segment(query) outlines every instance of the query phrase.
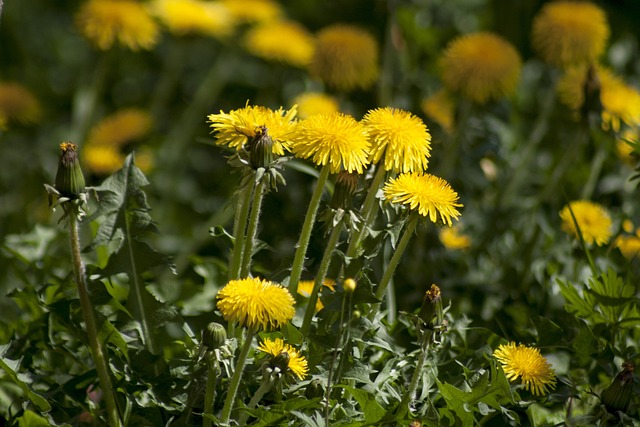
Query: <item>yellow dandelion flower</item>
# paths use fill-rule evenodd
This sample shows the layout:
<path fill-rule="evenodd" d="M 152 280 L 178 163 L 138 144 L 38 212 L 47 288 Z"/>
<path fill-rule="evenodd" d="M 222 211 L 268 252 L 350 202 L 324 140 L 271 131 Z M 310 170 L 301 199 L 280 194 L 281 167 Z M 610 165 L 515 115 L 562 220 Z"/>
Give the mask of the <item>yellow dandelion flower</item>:
<path fill-rule="evenodd" d="M 259 327 L 264 330 L 275 329 L 290 321 L 295 313 L 295 301 L 287 289 L 278 284 L 259 278 L 245 278 L 247 279 L 233 280 L 229 281 L 225 287 L 220 290 L 217 296 L 217 307 L 228 322 L 237 322 L 243 327 L 251 329 Z"/>
<path fill-rule="evenodd" d="M 153 170 L 154 166 L 154 154 L 151 148 L 147 147 L 143 147 L 135 152 L 135 163 L 138 168 L 145 174 L 149 173 Z"/>
<path fill-rule="evenodd" d="M 298 122 L 293 143 L 291 150 L 295 156 L 306 159 L 310 158 L 317 165 L 323 166 L 330 163 L 330 173 L 337 173 L 344 169 L 349 172 L 356 171 L 361 174 L 368 163 L 369 152 L 371 145 L 368 139 L 368 133 L 363 125 L 350 116 L 340 113 L 320 114 L 312 116 L 302 121 Z"/>
<path fill-rule="evenodd" d="M 546 4 L 534 19 L 532 33 L 532 45 L 546 62 L 562 67 L 595 62 L 604 51 L 609 34 L 609 29 L 605 13 L 597 5 L 588 2 L 568 1 L 557 1 Z"/>
<path fill-rule="evenodd" d="M 548 388 L 555 389 L 556 381 L 555 373 L 546 359 L 540 353 L 539 349 L 525 346 L 521 344 L 517 346 L 514 342 L 504 345 L 500 345 L 493 353 L 494 357 L 500 362 L 507 378 L 513 382 L 519 378 L 524 387 L 535 395 L 542 395 L 546 394 Z"/>
<path fill-rule="evenodd" d="M 123 109 L 104 118 L 91 129 L 88 139 L 88 144 L 93 145 L 109 145 L 119 147 L 140 139 L 147 135 L 150 131 L 152 126 L 152 119 L 149 113 L 139 109 L 132 108 L 130 109 Z"/>
<path fill-rule="evenodd" d="M 368 111 L 362 121 L 369 133 L 372 144 L 370 159 L 373 163 L 377 163 L 382 159 L 385 170 L 404 173 L 416 171 L 420 172 L 427 169 L 431 148 L 431 136 L 426 126 L 420 118 L 408 112 L 394 108 L 386 107 Z"/>
<path fill-rule="evenodd" d="M 462 233 L 461 228 L 458 224 L 451 227 L 443 228 L 439 231 L 439 238 L 443 245 L 448 249 L 457 250 L 461 250 L 469 248 L 471 244 L 471 238 L 467 235 Z"/>
<path fill-rule="evenodd" d="M 276 2 L 272 0 L 224 0 L 223 2 L 234 18 L 240 22 L 253 23 L 267 22 L 277 20 L 283 15 L 283 12 L 280 5 Z"/>
<path fill-rule="evenodd" d="M 438 124 L 445 132 L 450 133 L 453 131 L 454 122 L 455 106 L 453 99 L 447 91 L 442 89 L 422 101 L 421 108 L 427 117 Z"/>
<path fill-rule="evenodd" d="M 337 99 L 333 96 L 317 92 L 306 92 L 299 95 L 294 99 L 293 103 L 298 106 L 298 116 L 301 120 L 316 114 L 329 114 L 339 112 L 339 104 Z"/>
<path fill-rule="evenodd" d="M 31 124 L 37 122 L 41 116 L 41 109 L 40 104 L 36 97 L 25 87 L 17 83 L 11 82 L 0 83 L 0 116 L 4 118 L 5 123 L 14 122 L 25 124 Z"/>
<path fill-rule="evenodd" d="M 633 154 L 634 152 L 634 147 L 627 141 L 635 142 L 636 144 L 640 144 L 640 128 L 627 128 L 622 131 L 619 139 L 616 140 L 616 152 L 620 160 L 624 163 L 632 167 L 635 167 L 637 161 Z"/>
<path fill-rule="evenodd" d="M 452 226 L 452 218 L 457 220 L 460 214 L 456 208 L 464 206 L 458 202 L 458 194 L 454 191 L 446 180 L 430 174 L 423 174 L 414 172 L 400 175 L 396 178 L 390 179 L 384 186 L 383 191 L 385 199 L 392 203 L 408 205 L 411 210 L 417 210 L 419 214 L 429 218 L 434 223 L 440 218 L 445 224 Z"/>
<path fill-rule="evenodd" d="M 560 215 L 562 222 L 562 230 L 577 237 L 578 233 L 577 229 L 571 214 L 572 211 L 583 238 L 587 244 L 592 244 L 595 242 L 599 247 L 608 243 L 612 233 L 612 222 L 609 214 L 604 207 L 596 203 L 586 200 L 580 200 L 576 201 L 572 201 L 561 210 Z"/>
<path fill-rule="evenodd" d="M 219 2 L 215 2 L 198 0 L 154 0 L 151 4 L 151 10 L 167 27 L 171 33 L 178 35 L 183 35 L 196 34 L 217 37 L 224 37 L 230 35 L 233 31 L 236 23 L 235 19 L 225 5 Z"/>
<path fill-rule="evenodd" d="M 249 29 L 245 36 L 244 43 L 248 51 L 256 56 L 268 60 L 278 61 L 302 68 L 306 67 L 310 62 L 313 55 L 314 47 L 314 38 L 303 26 L 298 23 L 290 21 L 276 21 L 262 24 Z"/>
<path fill-rule="evenodd" d="M 449 43 L 441 59 L 442 79 L 447 88 L 455 92 L 459 92 L 466 97 L 478 103 L 483 104 L 490 100 L 496 100 L 510 95 L 515 92 L 521 71 L 521 59 L 515 48 L 507 41 L 496 35 L 488 32 L 481 32 L 461 36 Z"/>
<path fill-rule="evenodd" d="M 615 239 L 614 243 L 614 247 L 617 247 L 623 255 L 626 258 L 630 260 L 637 257 L 640 257 L 640 237 L 636 235 L 620 235 Z"/>
<path fill-rule="evenodd" d="M 294 121 L 297 111 L 295 106 L 288 111 L 281 108 L 275 111 L 265 107 L 249 105 L 241 109 L 233 110 L 228 113 L 212 114 L 207 117 L 216 136 L 216 144 L 223 145 L 241 150 L 248 140 L 255 137 L 260 130 L 261 126 L 265 126 L 273 142 L 272 153 L 279 155 L 283 155 L 285 151 L 290 149 L 292 134 L 294 127 Z"/>
<path fill-rule="evenodd" d="M 370 87 L 376 82 L 379 73 L 378 56 L 378 46 L 376 40 L 367 32 L 357 27 L 343 24 L 336 24 L 325 28 L 317 34 L 317 42 L 315 52 L 310 67 L 310 73 L 327 84 L 339 90 L 349 91 L 358 88 L 366 89 Z"/>
<path fill-rule="evenodd" d="M 307 298 L 309 298 L 313 289 L 314 284 L 314 280 L 303 280 L 298 283 L 297 293 Z M 335 280 L 327 278 L 323 279 L 323 287 L 329 288 L 332 292 L 335 291 Z M 321 311 L 324 306 L 319 297 L 316 302 L 315 312 Z"/>
<path fill-rule="evenodd" d="M 621 122 L 631 126 L 637 126 L 640 122 L 640 91 L 630 86 L 606 68 L 596 66 L 595 70 L 600 84 L 600 97 L 603 109 L 602 116 L 602 127 L 606 130 L 611 129 L 616 132 L 620 132 Z M 587 78 L 587 67 L 573 67 L 567 71 L 559 81 L 556 88 L 561 102 L 570 108 L 578 115 L 584 102 L 584 85 Z"/>
<path fill-rule="evenodd" d="M 107 145 L 86 144 L 83 148 L 83 153 L 81 157 L 86 171 L 101 176 L 108 175 L 120 169 L 124 161 L 124 157 L 116 147 Z"/>
<path fill-rule="evenodd" d="M 306 358 L 300 354 L 300 352 L 289 344 L 285 344 L 283 340 L 279 338 L 272 340 L 267 338 L 258 346 L 258 350 L 273 356 L 278 356 L 283 353 L 287 353 L 289 358 L 288 363 L 288 370 L 291 372 L 301 380 L 305 378 L 308 372 L 308 364 Z"/>
<path fill-rule="evenodd" d="M 149 49 L 155 45 L 159 37 L 159 27 L 143 4 L 130 0 L 90 0 L 83 4 L 76 16 L 76 21 L 81 33 L 101 50 L 109 50 L 116 41 L 132 50 Z"/>

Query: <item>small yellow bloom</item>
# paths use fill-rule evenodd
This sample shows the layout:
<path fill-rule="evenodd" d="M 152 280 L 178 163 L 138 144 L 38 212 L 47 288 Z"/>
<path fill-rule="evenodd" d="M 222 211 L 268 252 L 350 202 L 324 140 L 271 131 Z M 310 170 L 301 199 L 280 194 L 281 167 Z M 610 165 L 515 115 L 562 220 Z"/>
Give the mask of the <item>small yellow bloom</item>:
<path fill-rule="evenodd" d="M 369 152 L 371 145 L 368 139 L 368 134 L 364 126 L 350 116 L 339 113 L 332 114 L 320 114 L 312 116 L 302 121 L 298 122 L 293 143 L 291 150 L 296 157 L 311 159 L 316 165 L 323 166 L 329 163 L 331 167 L 331 173 L 337 173 L 344 169 L 349 172 L 357 171 L 360 175 L 368 163 Z"/>
<path fill-rule="evenodd" d="M 417 210 L 419 214 L 429 218 L 434 224 L 439 218 L 447 225 L 452 226 L 452 218 L 457 220 L 460 214 L 457 208 L 464 206 L 458 202 L 458 194 L 454 191 L 446 180 L 429 174 L 414 173 L 401 174 L 397 178 L 393 178 L 385 184 L 383 190 L 384 198 L 392 203 L 408 205 L 411 210 Z"/>
<path fill-rule="evenodd" d="M 633 154 L 634 152 L 634 147 L 628 142 L 634 142 L 637 147 L 640 142 L 640 128 L 636 127 L 632 128 L 627 128 L 622 131 L 620 138 L 616 140 L 616 152 L 620 160 L 629 166 L 635 167 L 638 160 Z"/>
<path fill-rule="evenodd" d="M 284 155 L 285 149 L 289 151 L 294 128 L 294 121 L 297 111 L 295 106 L 288 111 L 281 108 L 275 111 L 265 107 L 249 105 L 241 109 L 233 110 L 228 113 L 210 114 L 207 118 L 217 138 L 216 145 L 223 145 L 241 150 L 248 140 L 254 138 L 262 126 L 265 126 L 273 142 L 272 153 L 279 155 Z"/>
<path fill-rule="evenodd" d="M 609 34 L 609 29 L 604 11 L 593 3 L 572 1 L 557 1 L 545 4 L 533 21 L 532 42 L 534 47 L 545 61 L 563 68 L 569 66 L 596 62 L 599 57 L 604 51 Z"/>
<path fill-rule="evenodd" d="M 515 92 L 521 71 L 521 60 L 517 51 L 509 42 L 494 34 L 487 32 L 481 32 L 465 35 L 454 39 L 447 47 L 441 60 L 442 78 L 448 89 L 460 93 L 475 102 L 481 104 L 508 96 Z"/>
<path fill-rule="evenodd" d="M 154 0 L 151 4 L 153 13 L 162 21 L 173 34 L 180 35 L 196 34 L 217 37 L 221 38 L 229 35 L 233 32 L 236 23 L 235 19 L 227 8 L 225 4 L 218 2 L 195 0 Z"/>
<path fill-rule="evenodd" d="M 616 238 L 614 242 L 614 246 L 618 248 L 625 258 L 629 259 L 629 260 L 640 256 L 640 237 L 637 235 L 621 235 Z"/>
<path fill-rule="evenodd" d="M 83 4 L 76 16 L 76 21 L 81 33 L 101 50 L 109 50 L 116 41 L 134 51 L 141 49 L 151 49 L 156 43 L 159 37 L 159 28 L 144 5 L 133 0 L 90 0 Z"/>
<path fill-rule="evenodd" d="M 152 126 L 152 119 L 149 113 L 139 109 L 131 108 L 121 110 L 108 116 L 103 119 L 91 129 L 88 139 L 88 144 L 93 145 L 107 145 L 120 147 L 145 137 L 150 131 Z"/>
<path fill-rule="evenodd" d="M 280 19 L 284 14 L 280 6 L 276 1 L 270 0 L 223 0 L 223 3 L 237 21 L 247 23 L 257 23 L 274 21 Z"/>
<path fill-rule="evenodd" d="M 297 292 L 298 294 L 308 298 L 310 297 L 313 290 L 314 284 L 313 280 L 303 280 L 298 282 L 298 287 Z M 335 281 L 326 277 L 323 281 L 323 287 L 326 287 L 332 291 L 335 291 Z M 316 307 L 315 309 L 316 313 L 320 311 L 324 306 L 319 297 L 318 296 L 316 303 Z M 321 290 L 319 294 L 320 296 Z"/>
<path fill-rule="evenodd" d="M 592 244 L 595 242 L 599 247 L 608 243 L 612 233 L 612 221 L 607 211 L 603 206 L 587 200 L 580 200 L 571 202 L 561 210 L 560 215 L 562 222 L 562 230 L 577 237 L 578 233 L 571 212 L 572 211 L 583 238 L 587 244 Z"/>
<path fill-rule="evenodd" d="M 238 322 L 240 326 L 252 329 L 259 327 L 263 330 L 275 329 L 290 321 L 295 313 L 295 301 L 287 289 L 278 284 L 259 278 L 245 278 L 247 279 L 233 280 L 229 281 L 226 286 L 219 291 L 217 297 L 217 307 L 228 322 Z"/>
<path fill-rule="evenodd" d="M 318 33 L 315 53 L 310 68 L 310 73 L 324 82 L 328 85 L 344 91 L 349 91 L 357 88 L 366 89 L 370 87 L 376 82 L 379 73 L 378 56 L 378 46 L 376 41 L 370 34 L 358 27 L 342 24 L 336 24 L 325 28 Z"/>
<path fill-rule="evenodd" d="M 443 228 L 439 231 L 439 238 L 442 243 L 446 248 L 454 250 L 461 250 L 469 248 L 471 244 L 471 238 L 467 235 L 462 233 L 460 225 L 458 224 L 451 227 Z"/>
<path fill-rule="evenodd" d="M 82 155 L 82 159 L 84 166 L 87 171 L 96 175 L 103 176 L 108 175 L 120 169 L 124 161 L 124 157 L 120 152 L 117 147 L 107 145 L 87 144 L 83 146 Z"/>
<path fill-rule="evenodd" d="M 536 395 L 543 395 L 547 393 L 547 388 L 555 389 L 556 381 L 555 373 L 546 359 L 540 353 L 539 349 L 528 347 L 521 344 L 517 346 L 513 341 L 506 345 L 501 345 L 494 351 L 493 355 L 501 364 L 507 378 L 513 382 L 519 378 L 525 389 Z"/>
<path fill-rule="evenodd" d="M 420 118 L 408 112 L 394 108 L 386 107 L 368 111 L 362 121 L 369 133 L 372 144 L 370 158 L 373 163 L 377 163 L 382 159 L 385 170 L 392 170 L 399 173 L 414 172 L 421 172 L 427 169 L 431 148 L 431 136 L 426 126 Z"/>
<path fill-rule="evenodd" d="M 278 61 L 302 68 L 306 67 L 310 63 L 314 50 L 314 38 L 303 26 L 296 22 L 288 21 L 276 21 L 274 22 L 268 22 L 249 29 L 245 36 L 244 43 L 248 51 L 257 56 L 267 60 Z"/>
<path fill-rule="evenodd" d="M 298 106 L 298 116 L 301 120 L 316 114 L 329 114 L 339 112 L 339 104 L 337 99 L 333 96 L 317 92 L 306 92 L 299 95 L 294 99 L 293 103 Z"/>
<path fill-rule="evenodd" d="M 427 117 L 435 122 L 442 127 L 445 132 L 450 133 L 453 131 L 454 122 L 455 106 L 453 99 L 447 91 L 442 89 L 422 101 L 421 106 L 423 111 Z"/>
<path fill-rule="evenodd" d="M 40 104 L 36 97 L 25 87 L 17 83 L 11 82 L 0 83 L 0 118 L 3 118 L 5 125 L 10 122 L 15 122 L 25 124 L 32 124 L 37 122 L 41 116 L 41 109 Z"/>
<path fill-rule="evenodd" d="M 300 352 L 289 344 L 285 344 L 283 340 L 279 338 L 272 340 L 267 338 L 258 346 L 258 350 L 273 356 L 277 356 L 283 353 L 287 353 L 289 358 L 288 365 L 288 369 L 300 380 L 304 379 L 308 372 L 308 364 L 306 358 L 300 354 Z"/>

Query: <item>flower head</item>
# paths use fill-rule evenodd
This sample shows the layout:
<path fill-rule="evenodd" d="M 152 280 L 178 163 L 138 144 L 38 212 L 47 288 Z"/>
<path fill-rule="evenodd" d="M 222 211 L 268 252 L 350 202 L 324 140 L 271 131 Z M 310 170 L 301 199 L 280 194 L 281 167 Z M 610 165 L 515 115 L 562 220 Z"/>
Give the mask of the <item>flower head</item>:
<path fill-rule="evenodd" d="M 460 250 L 469 248 L 471 244 L 471 238 L 467 235 L 462 233 L 460 225 L 456 223 L 453 227 L 443 228 L 439 231 L 439 238 L 442 243 L 446 248 L 454 250 Z"/>
<path fill-rule="evenodd" d="M 257 56 L 269 60 L 278 61 L 302 68 L 306 67 L 310 62 L 313 55 L 314 47 L 314 40 L 312 35 L 300 24 L 292 21 L 275 21 L 262 24 L 249 29 L 245 36 L 244 43 L 248 51 Z"/>
<path fill-rule="evenodd" d="M 450 90 L 458 92 L 475 102 L 482 104 L 490 100 L 496 100 L 509 95 L 516 91 L 521 69 L 521 60 L 519 54 L 511 44 L 500 37 L 488 32 L 481 32 L 465 35 L 457 38 L 450 42 L 441 59 L 442 78 L 444 83 Z"/>
<path fill-rule="evenodd" d="M 184 35 L 193 34 L 217 37 L 224 37 L 230 35 L 235 27 L 235 19 L 224 4 L 216 2 L 197 0 L 154 0 L 151 5 L 153 13 L 165 24 L 171 33 L 178 35 Z"/>
<path fill-rule="evenodd" d="M 298 350 L 288 344 L 285 344 L 283 340 L 278 338 L 272 340 L 267 338 L 258 346 L 258 350 L 276 357 L 286 352 L 288 356 L 287 369 L 301 380 L 305 378 L 308 372 L 308 366 L 306 358 L 300 354 Z"/>
<path fill-rule="evenodd" d="M 573 1 L 558 1 L 545 4 L 533 21 L 532 42 L 535 49 L 546 62 L 562 67 L 595 62 L 604 51 L 609 34 L 609 29 L 604 11 L 593 3 Z"/>
<path fill-rule="evenodd" d="M 245 278 L 247 279 L 233 280 L 229 281 L 226 286 L 219 291 L 217 297 L 217 306 L 226 320 L 238 322 L 241 326 L 251 329 L 259 327 L 264 330 L 275 329 L 290 321 L 295 313 L 295 301 L 287 289 L 278 284 L 259 278 Z"/>
<path fill-rule="evenodd" d="M 298 107 L 298 116 L 301 120 L 316 114 L 329 114 L 339 112 L 339 105 L 338 100 L 334 97 L 323 93 L 315 92 L 306 92 L 297 96 L 293 101 Z"/>
<path fill-rule="evenodd" d="M 105 176 L 114 172 L 121 168 L 124 161 L 124 157 L 117 147 L 100 144 L 85 144 L 82 151 L 83 155 L 82 156 L 83 164 L 87 171 L 96 175 Z"/>
<path fill-rule="evenodd" d="M 301 280 L 298 284 L 297 292 L 298 294 L 308 298 L 310 297 L 314 286 L 314 280 Z M 332 292 L 335 291 L 335 281 L 326 277 L 323 281 L 323 288 L 325 287 L 331 290 Z M 315 312 L 321 311 L 324 306 L 320 298 L 317 298 Z"/>
<path fill-rule="evenodd" d="M 316 165 L 324 165 L 329 163 L 331 167 L 331 173 L 337 173 L 343 169 L 351 172 L 356 171 L 361 174 L 368 163 L 369 152 L 371 145 L 368 139 L 368 134 L 364 126 L 350 116 L 340 113 L 320 114 L 312 116 L 298 123 L 291 151 L 299 158 L 311 158 Z"/>
<path fill-rule="evenodd" d="M 295 106 L 288 111 L 281 108 L 275 111 L 265 107 L 249 105 L 241 109 L 233 110 L 228 113 L 212 114 L 207 117 L 216 135 L 216 144 L 224 145 L 241 150 L 248 141 L 256 137 L 265 126 L 273 142 L 273 154 L 283 155 L 285 150 L 290 148 L 295 115 L 297 111 Z"/>
<path fill-rule="evenodd" d="M 0 117 L 4 118 L 5 122 L 16 122 L 24 124 L 29 124 L 37 122 L 41 115 L 41 107 L 36 97 L 26 88 L 18 83 L 10 82 L 0 83 Z"/>
<path fill-rule="evenodd" d="M 147 135 L 151 129 L 152 125 L 152 119 L 149 113 L 139 109 L 131 108 L 121 110 L 106 117 L 93 127 L 90 132 L 87 143 L 93 145 L 109 145 L 119 147 L 141 138 Z"/>
<path fill-rule="evenodd" d="M 576 222 L 584 239 L 587 244 L 593 244 L 594 242 L 599 246 L 607 244 L 612 234 L 612 222 L 610 216 L 603 206 L 587 200 L 579 200 L 577 201 L 572 201 L 561 210 L 560 215 L 562 222 L 562 230 L 577 237 L 578 233 L 576 226 Z M 572 211 L 575 218 L 575 223 L 571 213 Z"/>
<path fill-rule="evenodd" d="M 439 217 L 442 221 L 450 226 L 452 225 L 452 218 L 457 220 L 460 214 L 457 208 L 464 206 L 458 202 L 458 195 L 444 179 L 428 174 L 422 174 L 414 172 L 404 174 L 392 179 L 385 184 L 383 190 L 384 198 L 394 204 L 403 204 L 408 205 L 411 210 L 417 210 L 419 214 L 430 218 L 431 222 L 436 222 Z"/>
<path fill-rule="evenodd" d="M 376 81 L 379 73 L 378 62 L 378 46 L 376 41 L 370 34 L 358 27 L 341 24 L 336 24 L 325 28 L 318 33 L 315 53 L 310 68 L 311 74 L 327 84 L 340 90 L 348 91 L 358 88 L 367 89 Z"/>
<path fill-rule="evenodd" d="M 223 0 L 224 5 L 225 5 L 235 19 L 240 22 L 251 23 L 256 23 L 274 21 L 279 19 L 283 14 L 281 7 L 276 1 L 270 0 Z"/>
<path fill-rule="evenodd" d="M 454 123 L 455 105 L 453 100 L 449 93 L 446 90 L 442 89 L 422 101 L 421 106 L 423 111 L 427 117 L 442 127 L 445 132 L 451 133 L 453 129 Z"/>
<path fill-rule="evenodd" d="M 377 163 L 382 157 L 384 169 L 402 173 L 427 170 L 431 147 L 431 136 L 426 126 L 420 118 L 408 112 L 393 108 L 387 107 L 370 110 L 364 117 L 362 121 L 369 133 L 372 144 L 370 157 L 372 162 Z"/>
<path fill-rule="evenodd" d="M 159 36 L 159 28 L 143 4 L 130 0 L 90 0 L 83 4 L 76 16 L 76 22 L 82 34 L 96 45 L 100 50 L 109 50 L 116 41 L 132 50 L 149 49 L 155 45 Z"/>
<path fill-rule="evenodd" d="M 513 382 L 519 378 L 524 387 L 535 395 L 542 395 L 548 392 L 546 388 L 555 389 L 556 380 L 555 373 L 546 359 L 540 353 L 539 349 L 528 347 L 521 344 L 517 346 L 514 342 L 505 345 L 501 345 L 494 351 L 493 355 L 502 365 L 502 367 L 508 379 Z"/>

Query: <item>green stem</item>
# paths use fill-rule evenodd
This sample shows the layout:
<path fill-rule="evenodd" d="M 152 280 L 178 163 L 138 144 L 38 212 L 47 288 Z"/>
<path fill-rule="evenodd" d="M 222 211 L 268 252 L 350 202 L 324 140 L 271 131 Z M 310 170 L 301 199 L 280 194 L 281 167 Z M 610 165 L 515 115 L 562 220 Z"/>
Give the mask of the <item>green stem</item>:
<path fill-rule="evenodd" d="M 228 425 L 231 413 L 235 400 L 237 392 L 246 362 L 248 354 L 251 348 L 256 329 L 247 330 L 247 335 L 237 362 L 235 368 L 233 375 L 231 379 L 221 415 L 220 420 L 220 425 Z"/>
<path fill-rule="evenodd" d="M 314 314 L 319 292 L 321 288 L 330 264 L 333 252 L 337 244 L 343 228 L 343 222 L 341 219 L 332 230 L 322 258 L 318 272 L 315 277 L 314 281 L 314 285 L 308 301 L 302 326 L 300 330 L 303 336 L 307 336 L 309 331 L 310 325 Z"/>
<path fill-rule="evenodd" d="M 228 280 L 235 280 L 240 277 L 241 263 L 243 256 L 242 252 L 245 244 L 246 234 L 245 234 L 250 207 L 250 203 L 254 187 L 253 179 L 248 179 L 243 189 L 241 189 L 238 198 L 236 208 L 236 214 L 234 222 L 234 243 L 228 271 Z"/>
<path fill-rule="evenodd" d="M 122 426 L 119 414 L 114 391 L 110 379 L 107 360 L 98 337 L 98 331 L 91 301 L 89 295 L 86 281 L 84 264 L 81 258 L 79 234 L 78 231 L 77 212 L 74 207 L 68 212 L 69 222 L 71 251 L 74 268 L 74 274 L 79 296 L 83 318 L 85 325 L 90 348 L 95 365 L 105 401 L 110 426 Z"/>
<path fill-rule="evenodd" d="M 208 371 L 205 395 L 204 408 L 203 414 L 213 415 L 213 410 L 215 394 L 215 390 L 218 376 L 220 369 L 219 363 L 217 359 L 217 355 L 213 355 L 212 360 L 209 360 L 209 367 Z M 212 427 L 212 421 L 206 417 L 203 417 L 203 427 Z"/>
<path fill-rule="evenodd" d="M 327 378 L 327 385 L 325 393 L 325 425 L 330 426 L 329 420 L 330 410 L 330 399 L 332 387 L 332 381 L 335 367 L 335 363 L 338 357 L 338 352 L 340 351 L 344 330 L 344 321 L 345 309 L 347 306 L 347 298 L 345 294 L 343 299 L 340 313 L 339 332 L 336 340 Z"/>
<path fill-rule="evenodd" d="M 405 393 L 399 405 L 398 414 L 396 418 L 399 420 L 403 418 L 408 411 L 410 402 L 413 400 L 421 375 L 422 377 L 424 365 L 426 361 L 433 331 L 426 331 L 421 347 L 421 352 L 410 383 L 409 387 Z"/>
<path fill-rule="evenodd" d="M 330 164 L 327 163 L 321 170 L 305 218 L 295 254 L 289 281 L 289 290 L 292 295 L 296 295 L 299 282 L 311 234 L 320 202 L 324 187 L 330 173 Z"/>
<path fill-rule="evenodd" d="M 382 300 L 385 294 L 386 289 L 392 278 L 394 273 L 418 223 L 419 218 L 419 214 L 415 213 L 412 213 L 401 238 L 380 282 L 376 290 L 375 297 L 380 300 Z M 380 306 L 380 302 L 372 305 L 371 311 L 369 314 L 369 320 L 373 319 Z"/>
<path fill-rule="evenodd" d="M 246 408 L 250 410 L 254 408 L 263 397 L 272 387 L 274 383 L 274 380 L 270 374 L 262 382 L 259 388 L 255 393 Z M 249 412 L 244 412 L 239 420 L 239 425 L 245 425 L 247 420 L 249 416 Z"/>
<path fill-rule="evenodd" d="M 256 237 L 261 209 L 267 177 L 263 175 L 254 192 L 251 207 L 251 212 L 244 243 L 244 248 L 242 251 L 242 260 L 240 272 L 240 278 L 244 278 L 248 276 Z"/>
<path fill-rule="evenodd" d="M 590 199 L 592 196 L 599 178 L 603 165 L 607 155 L 606 146 L 605 148 L 602 144 L 598 149 L 598 150 L 592 161 L 590 169 L 590 174 L 581 194 L 581 199 Z"/>

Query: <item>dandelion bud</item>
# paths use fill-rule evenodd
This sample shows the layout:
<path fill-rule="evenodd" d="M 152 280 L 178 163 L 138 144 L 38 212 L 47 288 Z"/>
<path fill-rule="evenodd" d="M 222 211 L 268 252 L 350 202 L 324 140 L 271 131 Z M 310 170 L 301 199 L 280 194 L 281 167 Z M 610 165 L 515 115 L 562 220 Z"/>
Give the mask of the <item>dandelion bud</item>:
<path fill-rule="evenodd" d="M 345 293 L 352 293 L 355 291 L 357 284 L 355 280 L 351 278 L 349 278 L 345 280 L 343 285 Z"/>
<path fill-rule="evenodd" d="M 315 379 L 308 384 L 305 390 L 305 396 L 307 399 L 311 399 L 319 397 L 322 397 L 324 394 L 324 390 L 320 381 L 321 380 Z"/>
<path fill-rule="evenodd" d="M 614 413 L 618 411 L 626 412 L 629 406 L 633 389 L 635 365 L 632 361 L 627 361 L 622 364 L 622 371 L 619 372 L 609 387 L 602 392 L 601 397 L 601 401 L 609 412 Z"/>
<path fill-rule="evenodd" d="M 358 179 L 359 175 L 356 173 L 351 173 L 346 171 L 342 171 L 337 174 L 334 192 L 330 204 L 331 207 L 335 209 L 349 209 L 351 208 L 358 184 Z"/>
<path fill-rule="evenodd" d="M 202 344 L 212 351 L 219 348 L 226 343 L 227 336 L 226 331 L 223 325 L 215 322 L 210 322 L 207 326 L 202 332 Z"/>
<path fill-rule="evenodd" d="M 249 142 L 249 154 L 250 156 L 249 161 L 253 169 L 265 168 L 273 162 L 273 139 L 269 136 L 267 127 L 263 125 L 258 128 L 254 137 Z"/>
<path fill-rule="evenodd" d="M 429 326 L 433 325 L 433 319 L 436 314 L 442 311 L 441 302 L 441 293 L 440 289 L 436 284 L 432 284 L 430 288 L 426 293 L 418 316 L 425 324 Z"/>
<path fill-rule="evenodd" d="M 62 196 L 73 199 L 78 198 L 85 189 L 85 180 L 81 169 L 80 164 L 76 150 L 77 146 L 69 142 L 62 142 L 60 146 L 61 153 L 55 180 L 55 187 Z"/>

